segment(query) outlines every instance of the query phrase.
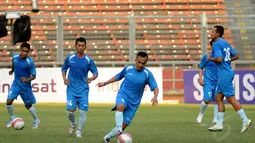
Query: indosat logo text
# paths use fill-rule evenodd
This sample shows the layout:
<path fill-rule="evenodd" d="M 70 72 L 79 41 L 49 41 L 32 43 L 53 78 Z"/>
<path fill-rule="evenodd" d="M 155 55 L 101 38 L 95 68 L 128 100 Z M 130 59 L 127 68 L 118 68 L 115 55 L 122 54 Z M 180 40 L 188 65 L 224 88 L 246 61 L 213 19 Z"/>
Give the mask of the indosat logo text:
<path fill-rule="evenodd" d="M 38 82 L 32 82 L 32 91 L 36 93 L 37 92 L 57 92 L 57 87 L 56 89 L 57 84 L 58 83 L 53 80 L 55 79 L 51 79 L 48 83 L 46 82 L 36 83 Z M 0 92 L 3 93 L 8 93 L 9 88 L 10 90 L 11 84 L 7 83 L 6 83 L 0 83 Z"/>

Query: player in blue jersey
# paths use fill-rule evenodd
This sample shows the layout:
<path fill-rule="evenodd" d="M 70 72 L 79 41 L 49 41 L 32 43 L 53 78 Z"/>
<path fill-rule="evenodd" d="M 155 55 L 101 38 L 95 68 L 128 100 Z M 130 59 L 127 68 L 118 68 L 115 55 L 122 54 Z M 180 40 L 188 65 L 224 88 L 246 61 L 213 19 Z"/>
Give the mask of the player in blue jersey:
<path fill-rule="evenodd" d="M 200 123 L 202 122 L 203 116 L 206 109 L 211 100 L 215 100 L 215 91 L 217 83 L 217 65 L 213 62 L 207 60 L 207 54 L 203 55 L 203 56 L 199 65 L 199 83 L 202 87 L 203 85 L 203 100 L 200 105 L 200 110 L 199 114 L 197 118 L 197 122 Z M 214 107 L 214 117 L 212 123 L 215 124 L 217 123 L 217 119 L 218 107 L 217 103 L 215 101 Z M 213 40 L 211 40 L 210 43 L 211 47 L 213 44 Z M 204 74 L 204 78 L 203 80 L 203 76 Z M 209 54 L 211 54 L 210 52 Z"/>
<path fill-rule="evenodd" d="M 78 128 L 76 132 L 76 137 L 82 137 L 82 130 L 86 121 L 86 112 L 88 111 L 88 107 L 89 85 L 88 85 L 91 81 L 95 80 L 98 76 L 98 71 L 96 66 L 93 60 L 89 56 L 84 53 L 86 48 L 86 40 L 82 37 L 76 39 L 75 45 L 76 49 L 76 53 L 75 54 L 71 54 L 67 56 L 62 67 L 62 75 L 64 82 L 65 85 L 67 85 L 67 91 L 66 89 L 67 99 L 66 105 L 67 113 L 68 117 L 71 123 L 71 127 L 69 129 L 69 134 L 73 134 L 75 130 L 76 126 L 76 122 L 75 117 L 76 106 L 78 106 L 80 113 L 79 119 Z M 92 72 L 93 76 L 92 77 L 88 77 L 88 71 Z M 66 77 L 66 74 L 68 70 L 69 69 L 68 77 Z"/>
<path fill-rule="evenodd" d="M 28 55 L 30 51 L 30 45 L 27 43 L 22 43 L 21 46 L 20 50 L 20 54 L 17 54 L 12 57 L 12 68 L 10 72 L 9 70 L 9 75 L 12 75 L 14 72 L 14 80 L 8 93 L 8 95 L 6 103 L 7 110 L 10 116 L 10 119 L 7 124 L 7 128 L 10 128 L 13 120 L 13 119 L 17 117 L 15 116 L 12 103 L 13 103 L 14 99 L 16 99 L 20 95 L 26 107 L 32 115 L 34 120 L 33 129 L 37 129 L 39 127 L 40 121 L 37 115 L 36 109 L 31 105 L 36 104 L 36 100 L 34 95 L 32 91 L 31 81 L 35 79 L 36 77 L 36 69 L 33 60 Z"/>
<path fill-rule="evenodd" d="M 143 52 L 139 52 L 135 60 L 135 65 L 130 66 L 126 66 L 121 72 L 107 81 L 105 82 L 99 82 L 96 86 L 101 87 L 114 82 L 119 81 L 124 78 L 124 80 L 121 85 L 116 98 L 116 105 L 113 109 L 112 111 L 116 111 L 115 115 L 116 127 L 109 133 L 104 137 L 104 141 L 105 143 L 109 143 L 110 142 L 110 138 L 114 137 L 119 134 L 121 134 L 124 129 L 128 126 L 129 126 L 140 104 L 143 94 L 145 86 L 145 85 L 149 84 L 150 90 L 154 92 L 154 96 L 151 101 L 152 101 L 152 105 L 154 106 L 158 103 L 157 99 L 159 91 L 156 81 L 154 78 L 153 74 L 146 68 L 145 69 L 146 62 L 147 64 L 148 57 L 147 53 Z"/>
<path fill-rule="evenodd" d="M 212 57 L 208 56 L 208 60 L 216 63 L 218 68 L 217 67 L 217 72 L 218 78 L 216 91 L 217 95 L 216 97 L 216 101 L 218 105 L 218 121 L 216 125 L 212 127 L 209 128 L 210 131 L 221 131 L 223 130 L 223 126 L 224 114 L 225 111 L 223 99 L 225 96 L 227 100 L 230 103 L 240 116 L 242 120 L 242 127 L 241 132 L 245 132 L 249 127 L 252 123 L 247 117 L 241 105 L 238 100 L 236 100 L 233 86 L 232 82 L 234 77 L 234 70 L 233 72 L 231 65 L 231 61 L 233 60 L 232 56 L 235 59 L 239 58 L 238 57 L 236 50 L 232 48 L 232 47 L 228 42 L 221 38 L 223 36 L 224 32 L 224 28 L 221 26 L 215 26 L 213 30 L 212 31 L 212 37 L 215 42 L 213 45 L 212 50 Z"/>

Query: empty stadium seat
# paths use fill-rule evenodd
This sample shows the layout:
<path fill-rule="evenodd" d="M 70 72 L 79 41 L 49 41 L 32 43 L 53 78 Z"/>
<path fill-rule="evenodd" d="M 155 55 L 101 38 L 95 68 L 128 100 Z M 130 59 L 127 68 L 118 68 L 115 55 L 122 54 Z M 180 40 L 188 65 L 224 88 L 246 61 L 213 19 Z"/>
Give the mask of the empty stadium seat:
<path fill-rule="evenodd" d="M 87 39 L 88 53 L 92 57 L 97 61 L 129 61 L 129 19 L 121 17 L 111 18 L 107 18 L 107 16 L 129 16 L 132 11 L 136 16 L 157 15 L 173 16 L 171 15 L 195 15 L 199 16 L 205 11 L 207 15 L 217 15 L 226 14 L 226 7 L 223 0 L 146 0 L 71 0 L 38 0 L 40 13 L 28 13 L 32 18 L 31 22 L 32 36 L 30 42 L 34 48 L 31 54 L 34 60 L 43 62 L 56 61 L 57 48 L 57 37 L 56 39 L 57 21 L 57 17 L 47 18 L 43 18 L 43 16 L 57 16 L 61 11 L 63 16 L 68 16 L 70 17 L 77 16 L 77 18 L 63 18 L 64 48 L 65 56 L 75 51 L 74 47 L 75 37 L 82 36 Z M 185 60 L 199 60 L 200 56 L 195 52 L 201 50 L 200 31 L 201 18 L 193 18 L 189 17 L 183 18 L 139 18 L 135 18 L 136 26 L 136 38 L 135 45 L 136 51 L 141 50 L 149 52 L 150 61 Z M 31 0 L 20 0 L 14 1 L 8 0 L 0 1 L 0 11 L 27 10 L 31 10 Z M 2 54 L 9 50 L 13 53 L 18 52 L 18 49 L 11 46 L 11 37 L 9 32 L 9 36 L 0 39 L 0 47 L 5 47 L 0 49 Z M 209 28 L 216 24 L 221 24 L 228 28 L 228 18 L 208 18 Z M 226 27 L 225 38 L 233 44 L 231 40 L 231 31 Z M 79 18 L 79 16 L 91 16 L 91 18 Z M 94 16 L 104 16 L 106 17 L 97 18 Z M 34 19 L 35 15 L 38 18 Z M 6 62 L 6 59 L 1 60 Z"/>

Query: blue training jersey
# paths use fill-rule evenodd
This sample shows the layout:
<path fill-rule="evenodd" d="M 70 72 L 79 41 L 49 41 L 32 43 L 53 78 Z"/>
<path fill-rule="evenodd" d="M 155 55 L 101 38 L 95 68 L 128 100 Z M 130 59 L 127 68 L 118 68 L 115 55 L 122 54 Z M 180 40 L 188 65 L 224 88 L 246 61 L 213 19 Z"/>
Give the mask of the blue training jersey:
<path fill-rule="evenodd" d="M 221 57 L 222 57 L 222 61 L 221 63 L 217 63 L 217 67 L 218 67 L 217 71 L 219 79 L 220 78 L 227 78 L 235 76 L 231 66 L 231 57 L 235 56 L 237 53 L 235 49 L 226 41 L 225 40 L 221 38 L 214 42 L 212 49 L 212 53 L 214 58 Z"/>
<path fill-rule="evenodd" d="M 207 60 L 207 54 L 203 55 L 203 56 L 199 65 L 200 70 L 201 69 L 204 69 L 203 76 L 204 74 L 204 84 L 209 85 L 216 85 L 217 83 L 217 67 L 216 63 Z M 210 52 L 210 56 L 212 55 Z"/>
<path fill-rule="evenodd" d="M 21 59 L 19 54 L 17 54 L 12 57 L 12 60 L 14 68 L 14 80 L 12 84 L 12 90 L 17 90 L 19 92 L 25 92 L 27 90 L 32 88 L 31 84 L 31 80 L 30 82 L 23 82 L 21 81 L 21 77 L 29 78 L 32 75 L 36 75 L 36 69 L 33 61 L 31 57 L 28 56 L 26 59 Z"/>
<path fill-rule="evenodd" d="M 125 78 L 120 87 L 120 89 L 117 94 L 121 94 L 127 97 L 128 102 L 135 106 L 139 106 L 140 103 L 144 92 L 144 89 L 147 83 L 149 86 L 151 91 L 154 91 L 155 88 L 158 88 L 156 81 L 154 78 L 153 74 L 146 68 L 145 68 L 141 71 L 136 70 L 135 66 L 126 66 L 120 73 L 115 76 L 117 80 L 121 80 L 121 79 Z"/>
<path fill-rule="evenodd" d="M 75 96 L 80 97 L 84 95 L 87 91 L 89 88 L 89 86 L 86 81 L 88 77 L 88 72 L 90 71 L 94 75 L 98 74 L 98 71 L 96 66 L 94 62 L 88 55 L 84 55 L 84 56 L 80 58 L 75 55 L 77 54 L 71 54 L 67 56 L 62 67 L 62 72 L 67 72 L 67 71 L 69 68 L 68 79 L 70 82 L 70 83 L 67 87 L 67 92 L 71 93 Z"/>

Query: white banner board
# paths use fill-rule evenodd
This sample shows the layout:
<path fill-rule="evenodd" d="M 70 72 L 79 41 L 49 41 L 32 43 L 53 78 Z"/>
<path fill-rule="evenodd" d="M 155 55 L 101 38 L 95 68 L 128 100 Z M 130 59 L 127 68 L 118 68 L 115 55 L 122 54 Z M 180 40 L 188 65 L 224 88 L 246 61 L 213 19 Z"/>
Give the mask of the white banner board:
<path fill-rule="evenodd" d="M 38 103 L 62 103 L 66 102 L 66 87 L 63 82 L 61 72 L 61 68 L 36 68 L 37 74 L 36 80 L 32 81 L 32 86 L 34 94 Z M 99 72 L 98 78 L 90 84 L 89 103 L 114 103 L 116 98 L 117 93 L 122 81 L 113 83 L 101 88 L 95 86 L 98 82 L 102 82 L 107 80 L 114 76 L 122 70 L 122 68 L 98 68 Z M 12 82 L 14 78 L 12 74 L 11 77 L 8 73 L 10 69 L 0 69 L 0 102 L 5 102 L 8 94 L 8 90 L 11 86 Z M 163 102 L 162 70 L 161 68 L 148 68 L 153 74 L 156 80 L 160 90 L 158 98 L 159 102 Z M 146 86 L 142 101 L 142 103 L 149 103 L 153 96 L 153 92 L 151 92 L 148 86 Z M 19 96 L 16 102 L 22 102 Z"/>

